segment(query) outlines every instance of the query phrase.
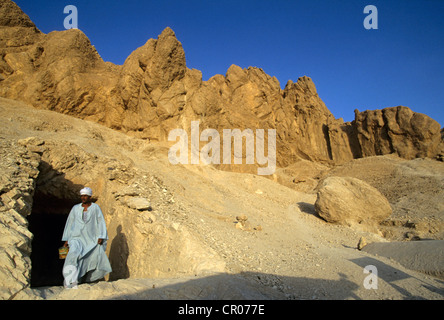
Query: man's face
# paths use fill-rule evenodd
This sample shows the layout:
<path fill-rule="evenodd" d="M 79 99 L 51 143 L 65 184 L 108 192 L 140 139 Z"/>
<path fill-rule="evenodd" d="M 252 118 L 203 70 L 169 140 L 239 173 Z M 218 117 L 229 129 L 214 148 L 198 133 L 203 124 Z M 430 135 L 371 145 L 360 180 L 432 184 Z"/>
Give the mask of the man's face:
<path fill-rule="evenodd" d="M 81 195 L 80 198 L 82 203 L 85 204 L 90 202 L 91 197 L 87 195 Z"/>

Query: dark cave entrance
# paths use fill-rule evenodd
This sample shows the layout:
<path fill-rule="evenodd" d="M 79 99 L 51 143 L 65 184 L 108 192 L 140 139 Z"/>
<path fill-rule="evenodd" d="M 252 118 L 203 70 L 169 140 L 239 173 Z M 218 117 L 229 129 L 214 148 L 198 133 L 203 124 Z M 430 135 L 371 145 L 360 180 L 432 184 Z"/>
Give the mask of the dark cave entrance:
<path fill-rule="evenodd" d="M 42 193 L 37 189 L 34 195 L 32 213 L 28 217 L 29 229 L 34 235 L 32 242 L 31 262 L 32 266 L 31 273 L 31 287 L 54 286 L 59 286 L 63 285 L 63 277 L 62 272 L 64 260 L 59 259 L 58 253 L 58 249 L 63 244 L 61 240 L 67 217 L 73 205 L 80 201 L 69 199 L 61 199 L 51 195 L 47 195 Z"/>

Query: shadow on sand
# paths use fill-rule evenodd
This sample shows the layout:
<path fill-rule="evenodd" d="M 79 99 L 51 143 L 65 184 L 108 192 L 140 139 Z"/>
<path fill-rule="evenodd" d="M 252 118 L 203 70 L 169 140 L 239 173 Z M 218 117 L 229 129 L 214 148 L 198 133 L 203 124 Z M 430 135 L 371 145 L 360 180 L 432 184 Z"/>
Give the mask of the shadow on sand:
<path fill-rule="evenodd" d="M 369 265 L 377 266 L 379 279 L 384 282 L 385 290 L 391 291 L 386 296 L 377 294 L 369 295 L 362 282 L 358 283 L 342 273 L 338 273 L 339 279 L 335 280 L 300 277 L 288 277 L 279 275 L 251 272 L 244 272 L 237 274 L 228 274 L 224 273 L 200 278 L 190 278 L 186 281 L 164 282 L 160 279 L 121 280 L 125 281 L 139 281 L 139 289 L 127 294 L 114 294 L 110 299 L 137 300 L 242 300 L 286 300 L 290 299 L 307 300 L 319 299 L 323 300 L 372 299 L 389 298 L 393 296 L 397 299 L 436 299 L 444 299 L 444 282 L 438 279 L 434 282 L 425 282 L 415 277 L 381 261 L 370 257 L 349 260 L 363 269 Z M 119 289 L 120 285 L 117 280 L 112 287 Z M 402 280 L 415 280 L 407 285 Z M 362 281 L 367 276 L 362 272 Z"/>

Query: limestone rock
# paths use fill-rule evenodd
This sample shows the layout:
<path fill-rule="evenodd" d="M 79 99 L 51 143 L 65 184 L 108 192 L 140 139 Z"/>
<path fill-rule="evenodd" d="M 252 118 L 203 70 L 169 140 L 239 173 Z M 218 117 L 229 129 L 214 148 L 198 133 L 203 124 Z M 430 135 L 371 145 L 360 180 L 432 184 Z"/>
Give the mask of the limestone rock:
<path fill-rule="evenodd" d="M 246 215 L 242 215 L 240 216 L 236 216 L 236 220 L 240 222 L 244 222 L 248 220 L 248 217 Z"/>
<path fill-rule="evenodd" d="M 35 27 L 34 23 L 31 20 L 14 2 L 7 0 L 0 0 L 0 26 L 17 27 Z"/>
<path fill-rule="evenodd" d="M 235 228 L 238 229 L 245 231 L 251 231 L 252 228 L 250 222 L 246 221 L 248 220 L 248 217 L 245 215 L 239 215 L 241 216 L 236 216 L 236 221 Z"/>
<path fill-rule="evenodd" d="M 29 286 L 31 265 L 30 261 L 32 234 L 28 229 L 28 224 L 26 217 L 31 213 L 32 203 L 32 199 L 35 188 L 35 179 L 38 174 L 38 168 L 40 161 L 40 156 L 27 150 L 26 147 L 14 142 L 1 140 L 0 145 L 0 172 L 2 172 L 2 178 L 0 182 L 0 282 L 0 299 L 9 299 L 13 297 L 21 291 Z"/>
<path fill-rule="evenodd" d="M 362 250 L 367 244 L 367 240 L 363 237 L 362 236 L 359 240 L 358 245 L 357 243 L 357 248 L 358 250 Z"/>
<path fill-rule="evenodd" d="M 123 120 L 117 127 L 129 131 L 138 131 L 142 132 L 146 129 L 144 136 L 159 139 L 159 135 L 149 131 L 149 127 L 160 126 L 160 121 L 173 116 L 177 116 L 179 109 L 183 108 L 185 97 L 185 85 L 182 81 L 186 74 L 185 55 L 181 44 L 176 38 L 174 33 L 170 28 L 166 28 L 159 36 L 157 40 L 151 39 L 143 46 L 134 51 L 126 60 L 119 75 L 116 91 L 117 96 L 116 103 L 120 113 L 123 113 Z"/>
<path fill-rule="evenodd" d="M 139 210 L 139 211 L 152 210 L 151 205 L 148 199 L 140 197 L 131 197 L 127 202 L 128 206 L 131 208 Z"/>
<path fill-rule="evenodd" d="M 207 81 L 202 81 L 202 72 L 187 68 L 184 49 L 173 31 L 168 27 L 155 39 L 150 39 L 132 53 L 121 67 L 104 61 L 82 31 L 75 29 L 51 32 L 47 35 L 40 32 L 25 13 L 10 0 L 1 0 L 0 29 L 0 96 L 24 101 L 38 108 L 47 109 L 100 123 L 129 135 L 153 141 L 166 141 L 170 131 L 179 127 L 189 132 L 191 121 L 199 120 L 202 128 L 212 128 L 220 132 L 224 129 L 276 129 L 277 167 L 286 167 L 302 159 L 319 162 L 339 164 L 356 158 L 393 153 L 405 158 L 426 157 L 434 158 L 444 151 L 444 144 L 438 123 L 426 116 L 412 111 L 406 107 L 399 107 L 373 111 L 356 112 L 354 121 L 350 123 L 334 117 L 320 97 L 312 79 L 307 76 L 299 77 L 296 82 L 289 80 L 283 91 L 277 79 L 266 74 L 262 69 L 255 67 L 242 68 L 235 65 L 230 66 L 225 75 L 215 75 Z M 257 165 L 246 165 L 244 159 L 244 166 L 221 163 L 219 169 L 244 172 L 257 172 Z"/>
<path fill-rule="evenodd" d="M 414 112 L 407 107 L 400 106 L 381 110 L 368 111 L 362 112 L 355 111 L 355 124 L 357 135 L 361 149 L 361 157 L 394 153 L 403 158 L 410 159 L 421 157 L 436 157 L 442 144 L 439 123 L 424 114 Z"/>
<path fill-rule="evenodd" d="M 328 177 L 322 182 L 318 192 L 315 207 L 316 213 L 322 218 L 328 222 L 349 225 L 354 225 L 358 224 L 371 226 L 375 226 L 390 216 L 392 212 L 392 208 L 387 200 L 378 190 L 359 179 L 348 177 Z"/>

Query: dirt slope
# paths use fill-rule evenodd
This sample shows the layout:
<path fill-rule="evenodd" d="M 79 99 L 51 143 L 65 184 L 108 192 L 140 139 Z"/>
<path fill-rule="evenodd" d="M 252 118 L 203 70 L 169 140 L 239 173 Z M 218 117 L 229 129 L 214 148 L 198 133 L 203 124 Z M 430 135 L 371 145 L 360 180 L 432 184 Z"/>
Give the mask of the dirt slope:
<path fill-rule="evenodd" d="M 388 241 L 379 235 L 342 226 L 328 224 L 314 214 L 315 191 L 305 192 L 295 190 L 267 178 L 254 175 L 220 171 L 211 167 L 197 166 L 174 166 L 169 163 L 167 157 L 168 146 L 131 138 L 97 124 L 48 111 L 34 109 L 22 103 L 0 98 L 0 139 L 15 140 L 33 136 L 44 140 L 71 143 L 82 148 L 86 153 L 111 156 L 119 162 L 131 164 L 136 171 L 157 177 L 173 199 L 175 212 L 168 205 L 152 208 L 159 217 L 163 216 L 178 230 L 185 230 L 195 242 L 215 253 L 214 257 L 224 262 L 224 269 L 197 275 L 177 273 L 173 271 L 167 276 L 140 279 L 134 278 L 80 285 L 78 290 L 64 290 L 60 287 L 26 289 L 17 295 L 16 299 L 201 299 L 391 299 L 442 299 L 444 295 L 444 286 L 441 280 L 407 269 L 395 261 L 357 250 L 356 246 L 362 235 L 370 242 L 381 242 Z M 378 272 L 377 289 L 366 289 L 364 285 L 368 275 L 363 271 L 367 265 L 374 265 Z M 442 174 L 442 167 L 432 167 L 423 167 L 423 171 L 438 170 L 435 174 Z M 243 215 L 248 218 L 243 226 L 236 217 Z M 404 201 L 410 196 L 406 192 Z M 412 162 L 403 162 L 408 166 Z"/>

